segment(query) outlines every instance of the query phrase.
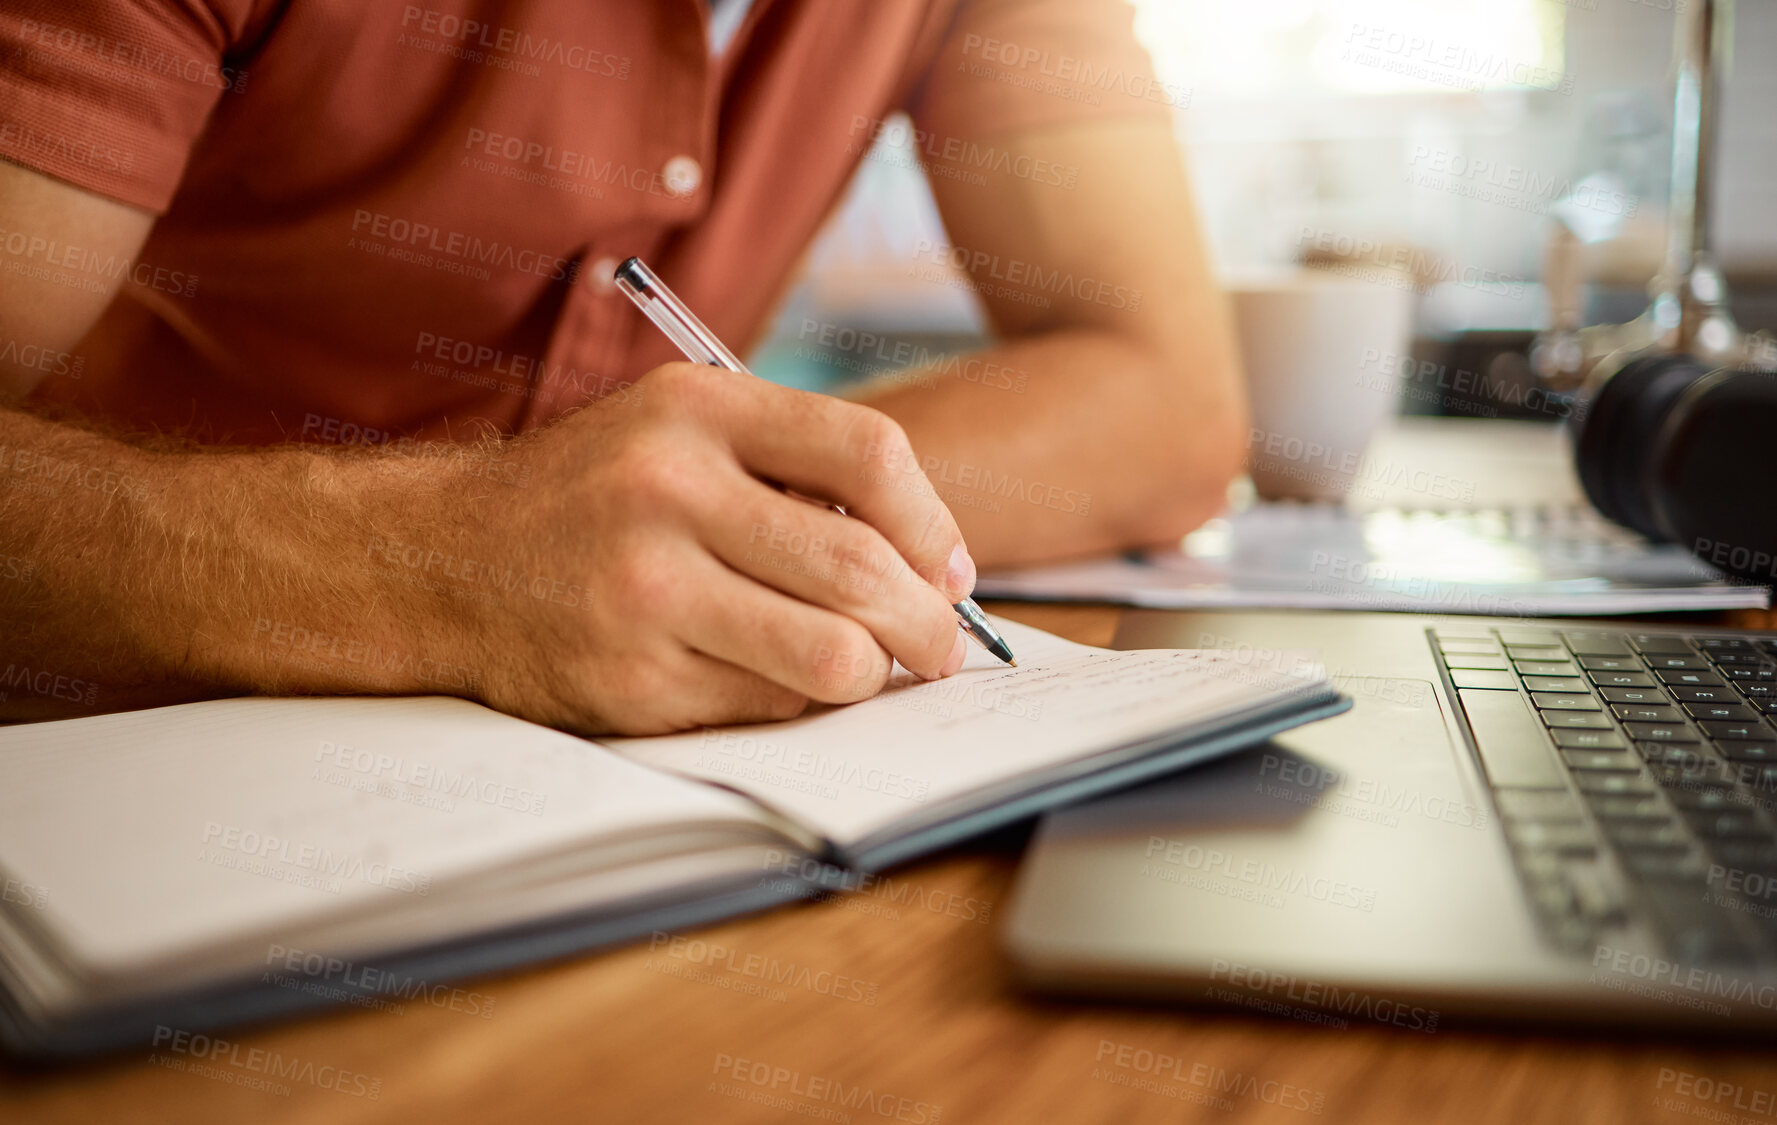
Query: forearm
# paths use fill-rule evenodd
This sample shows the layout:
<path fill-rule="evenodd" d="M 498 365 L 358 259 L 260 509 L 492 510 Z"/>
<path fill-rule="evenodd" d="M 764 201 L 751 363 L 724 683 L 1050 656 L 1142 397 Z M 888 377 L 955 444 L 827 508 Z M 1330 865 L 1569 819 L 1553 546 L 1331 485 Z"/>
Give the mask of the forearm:
<path fill-rule="evenodd" d="M 1208 365 L 1216 376 L 1236 361 L 1225 348 L 1169 357 L 1122 334 L 1077 327 L 1022 339 L 867 387 L 857 396 L 903 424 L 934 487 L 951 508 L 979 566 L 997 566 L 1108 551 L 1175 539 L 1219 510 L 1242 457 L 1245 409 L 1234 378 L 1201 378 L 1193 366 Z"/>
<path fill-rule="evenodd" d="M 300 449 L 230 452 L 155 452 L 15 411 L 0 411 L 0 720 L 76 715 L 239 693 L 388 693 L 453 690 L 442 682 L 425 683 L 415 675 L 421 659 L 460 664 L 431 593 L 398 583 L 367 548 L 372 534 L 413 519 L 415 491 L 430 487 L 419 463 L 392 457 L 335 457 Z"/>

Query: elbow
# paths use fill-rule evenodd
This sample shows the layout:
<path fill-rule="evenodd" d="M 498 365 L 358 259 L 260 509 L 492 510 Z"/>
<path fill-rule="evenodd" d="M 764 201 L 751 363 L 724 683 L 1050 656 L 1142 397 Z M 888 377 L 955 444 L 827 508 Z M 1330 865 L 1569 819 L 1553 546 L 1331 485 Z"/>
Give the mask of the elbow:
<path fill-rule="evenodd" d="M 1248 455 L 1249 417 L 1244 396 L 1234 390 L 1212 406 L 1199 402 L 1172 414 L 1171 423 L 1156 464 L 1158 470 L 1147 475 L 1146 502 L 1133 512 L 1128 538 L 1132 546 L 1175 546 L 1179 540 L 1225 509 L 1230 486 L 1245 470 Z"/>

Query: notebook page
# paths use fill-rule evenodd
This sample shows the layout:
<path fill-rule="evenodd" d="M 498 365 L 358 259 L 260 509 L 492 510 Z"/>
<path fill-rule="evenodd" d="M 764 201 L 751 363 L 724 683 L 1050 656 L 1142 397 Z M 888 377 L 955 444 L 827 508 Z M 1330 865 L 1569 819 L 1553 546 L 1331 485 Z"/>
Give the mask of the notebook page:
<path fill-rule="evenodd" d="M 734 787 L 844 847 L 949 798 L 1041 769 L 1129 745 L 1147 736 L 1273 699 L 1279 692 L 1301 690 L 1310 682 L 1285 670 L 1256 668 L 1235 653 L 1210 650 L 1113 651 L 1074 644 L 1033 628 L 995 618 L 1020 663 L 1012 669 L 974 648 L 956 676 L 928 683 L 899 668 L 882 694 L 851 706 L 818 708 L 794 720 L 603 742 L 640 763 Z"/>
<path fill-rule="evenodd" d="M 454 877 L 607 837 L 712 822 L 757 823 L 761 814 L 742 798 L 647 770 L 580 739 L 451 698 L 237 699 L 0 729 L 0 867 L 10 880 L 33 888 L 31 916 L 46 924 L 83 964 L 110 969 L 173 955 L 188 945 L 264 928 L 436 895 Z"/>

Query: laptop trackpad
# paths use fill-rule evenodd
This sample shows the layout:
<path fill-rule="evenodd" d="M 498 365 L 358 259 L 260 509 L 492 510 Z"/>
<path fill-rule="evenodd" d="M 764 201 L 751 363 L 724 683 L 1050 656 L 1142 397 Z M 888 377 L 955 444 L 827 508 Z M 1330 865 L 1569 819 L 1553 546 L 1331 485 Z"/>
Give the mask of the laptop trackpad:
<path fill-rule="evenodd" d="M 1416 816 L 1470 828 L 1484 827 L 1492 815 L 1486 801 L 1472 793 L 1455 767 L 1437 692 L 1428 680 L 1371 678 L 1359 689 L 1355 681 L 1334 680 L 1355 702 L 1350 712 L 1299 728 L 1257 747 L 1109 800 L 1069 811 L 1054 831 L 1068 836 L 1125 833 L 1137 824 L 1168 831 L 1199 832 L 1246 829 L 1315 831 L 1302 823 L 1318 813 L 1394 828 Z"/>
<path fill-rule="evenodd" d="M 1078 954 L 1166 966 L 1192 974 L 1231 957 L 1276 970 L 1364 976 L 1386 962 L 1398 974 L 1446 975 L 1451 950 L 1491 939 L 1499 950 L 1528 950 L 1536 943 L 1488 803 L 1458 769 L 1437 691 L 1427 680 L 1371 678 L 1340 685 L 1355 698 L 1352 711 L 1165 781 L 1055 814 L 1045 823 L 1020 882 L 1014 941 L 1058 942 Z"/>

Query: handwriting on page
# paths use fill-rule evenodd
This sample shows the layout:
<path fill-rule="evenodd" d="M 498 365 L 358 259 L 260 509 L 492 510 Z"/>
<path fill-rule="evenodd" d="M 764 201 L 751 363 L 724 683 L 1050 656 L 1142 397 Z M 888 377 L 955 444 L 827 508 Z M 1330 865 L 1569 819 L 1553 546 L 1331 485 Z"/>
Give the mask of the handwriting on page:
<path fill-rule="evenodd" d="M 851 706 L 820 708 L 791 721 L 612 742 L 613 749 L 647 764 L 736 788 L 843 845 L 955 796 L 1137 743 L 1211 715 L 1266 701 L 1297 681 L 1288 669 L 1242 663 L 1229 652 L 1168 650 L 1115 652 L 1065 642 L 1034 630 L 995 620 L 1020 658 L 1018 668 L 974 657 L 954 676 L 930 683 L 902 673 L 877 697 Z"/>

